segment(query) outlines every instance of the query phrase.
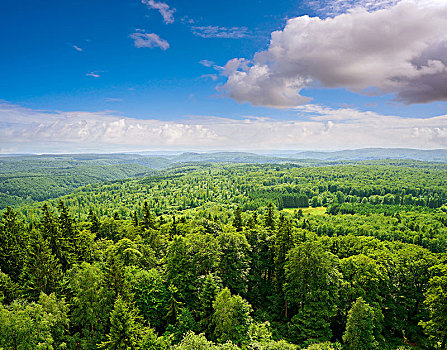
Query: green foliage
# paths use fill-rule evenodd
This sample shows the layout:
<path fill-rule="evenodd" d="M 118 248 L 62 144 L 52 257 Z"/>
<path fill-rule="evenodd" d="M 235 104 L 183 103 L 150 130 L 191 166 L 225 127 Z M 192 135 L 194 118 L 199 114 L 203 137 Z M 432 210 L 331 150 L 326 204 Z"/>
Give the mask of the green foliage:
<path fill-rule="evenodd" d="M 219 273 L 223 283 L 225 285 L 234 293 L 245 295 L 248 277 L 250 263 L 249 258 L 250 254 L 250 246 L 248 243 L 245 235 L 236 232 L 228 231 L 224 231 L 218 236 L 218 240 L 222 254 L 219 264 Z"/>
<path fill-rule="evenodd" d="M 214 311 L 213 320 L 215 328 L 214 329 L 214 336 L 217 341 L 221 343 L 231 341 L 237 344 L 245 344 L 248 340 L 248 332 L 251 321 L 250 312 L 251 314 L 252 309 L 248 302 L 238 295 L 232 296 L 230 291 L 228 288 L 224 288 L 217 296 L 213 304 Z"/>
<path fill-rule="evenodd" d="M 343 340 L 345 343 L 344 348 L 350 350 L 368 350 L 376 348 L 377 344 L 374 337 L 374 311 L 360 296 L 349 311 L 347 321 L 346 330 L 343 336 Z"/>
<path fill-rule="evenodd" d="M 64 346 L 67 339 L 67 335 L 69 326 L 69 319 L 68 315 L 69 311 L 69 307 L 64 298 L 58 300 L 55 294 L 53 293 L 49 295 L 42 293 L 39 298 L 38 304 L 42 306 L 44 312 L 52 316 L 51 317 L 52 324 L 51 331 L 52 337 L 56 348 L 61 348 Z"/>
<path fill-rule="evenodd" d="M 48 239 L 44 239 L 39 231 L 33 230 L 30 235 L 23 270 L 21 276 L 26 294 L 35 301 L 42 292 L 48 294 L 55 292 L 58 288 L 62 275 L 62 269 L 57 258 L 52 253 L 50 247 L 50 243 Z"/>
<path fill-rule="evenodd" d="M 0 165 L 2 172 L 0 176 L 0 209 L 4 208 L 8 205 L 15 205 L 54 198 L 70 193 L 79 187 L 104 181 L 128 178 L 151 170 L 145 166 L 134 164 L 117 164 L 117 159 L 98 159 L 89 159 L 73 156 L 26 156 L 18 157 L 1 158 Z"/>
<path fill-rule="evenodd" d="M 339 341 L 361 323 L 354 321 L 352 306 L 360 297 L 365 302 L 368 323 L 375 325 L 369 333 L 378 343 L 378 348 L 393 349 L 404 344 L 426 349 L 445 347 L 445 252 L 447 245 L 447 218 L 445 185 L 447 170 L 446 165 L 415 162 L 387 161 L 297 168 L 294 164 L 258 165 L 214 164 L 186 164 L 167 169 L 147 177 L 99 184 L 84 187 L 61 199 L 5 210 L 0 219 L 0 300 L 3 317 L 19 320 L 6 324 L 35 348 L 97 349 L 100 343 L 106 348 L 165 349 L 174 348 L 235 349 L 294 349 L 307 346 L 311 349 L 340 349 L 339 343 L 320 343 L 328 340 Z M 37 319 L 50 321 L 34 328 Z M 0 344 L 0 348 L 9 349 L 9 345 Z"/>
<path fill-rule="evenodd" d="M 135 350 L 140 349 L 140 345 L 143 334 L 143 328 L 139 321 L 138 311 L 135 308 L 119 295 L 114 303 L 114 307 L 110 315 L 110 330 L 107 336 L 107 340 L 103 342 L 99 345 L 99 348 L 104 348 L 110 350 Z"/>
<path fill-rule="evenodd" d="M 73 342 L 80 344 L 83 349 L 95 349 L 97 344 L 104 340 L 105 334 L 108 324 L 109 315 L 111 308 L 111 293 L 106 287 L 104 280 L 104 274 L 98 264 L 91 264 L 84 262 L 80 265 L 74 267 L 66 273 L 67 293 L 70 297 L 69 302 L 71 306 L 71 332 L 73 335 Z"/>
<path fill-rule="evenodd" d="M 236 229 L 237 233 L 238 232 L 242 231 L 243 226 L 242 219 L 242 215 L 241 208 L 239 207 L 237 207 L 234 214 L 233 225 Z"/>
<path fill-rule="evenodd" d="M 340 350 L 341 348 L 342 347 L 338 344 L 333 344 L 329 342 L 325 342 L 321 343 L 315 343 L 307 347 L 306 350 Z"/>
<path fill-rule="evenodd" d="M 14 278 L 20 275 L 26 254 L 26 247 L 28 239 L 28 234 L 23 224 L 19 219 L 17 214 L 9 207 L 7 207 L 1 218 L 0 225 L 0 270 Z"/>
<path fill-rule="evenodd" d="M 421 322 L 422 325 L 432 341 L 443 350 L 447 345 L 447 266 L 444 262 L 444 264 L 434 266 L 430 269 L 432 276 L 429 281 L 429 287 L 425 295 L 426 297 L 424 302 L 430 311 L 430 319 L 425 322 Z"/>
<path fill-rule="evenodd" d="M 20 292 L 21 292 L 19 285 L 13 282 L 9 276 L 0 270 L 0 303 L 9 304 L 15 299 L 20 296 Z"/>
<path fill-rule="evenodd" d="M 199 319 L 198 328 L 207 335 L 211 336 L 213 332 L 212 328 L 213 326 L 213 316 L 214 310 L 213 303 L 217 295 L 220 290 L 220 284 L 217 278 L 213 274 L 208 274 L 204 279 L 203 277 L 200 284 L 200 288 L 197 301 L 196 312 Z"/>
<path fill-rule="evenodd" d="M 65 343 L 63 342 L 68 321 L 68 308 L 63 300 L 58 301 L 53 294 L 49 296 L 42 294 L 39 299 L 39 303 L 28 303 L 22 300 L 17 300 L 6 307 L 0 304 L 0 347 L 7 349 L 28 350 L 43 349 L 48 350 L 62 348 Z"/>
<path fill-rule="evenodd" d="M 291 311 L 294 315 L 291 320 L 292 324 L 292 331 L 295 341 L 301 342 L 307 340 L 313 339 L 321 341 L 329 340 L 331 336 L 330 322 L 331 318 L 335 316 L 337 310 L 338 294 L 339 287 L 342 277 L 337 268 L 338 264 L 338 258 L 330 252 L 325 251 L 323 247 L 317 242 L 304 242 L 289 251 L 285 268 L 286 279 L 285 288 L 286 301 L 290 303 Z"/>
<path fill-rule="evenodd" d="M 126 277 L 129 281 L 130 287 L 133 294 L 135 302 L 143 318 L 152 326 L 157 330 L 161 332 L 166 322 L 165 318 L 168 299 L 168 293 L 164 279 L 162 274 L 156 269 L 146 270 L 134 267 L 126 269 Z"/>

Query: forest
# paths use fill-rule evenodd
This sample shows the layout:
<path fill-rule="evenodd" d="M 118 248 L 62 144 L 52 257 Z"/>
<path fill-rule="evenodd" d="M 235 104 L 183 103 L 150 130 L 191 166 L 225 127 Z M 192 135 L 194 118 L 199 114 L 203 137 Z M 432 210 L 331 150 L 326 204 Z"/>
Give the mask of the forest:
<path fill-rule="evenodd" d="M 177 163 L 155 171 L 140 164 L 96 163 L 89 171 L 100 171 L 101 176 L 89 178 L 78 164 L 65 166 L 70 169 L 64 177 L 58 164 L 56 177 L 43 165 L 2 168 L 3 183 L 9 184 L 7 196 L 17 200 L 5 203 L 0 220 L 0 349 L 155 349 L 227 349 L 276 350 L 303 349 L 313 350 L 350 349 L 447 349 L 447 163 L 407 160 L 372 160 L 362 161 L 311 163 L 289 162 L 268 163 L 202 162 Z M 68 186 L 55 185 L 55 192 L 48 196 L 47 185 L 53 186 L 56 180 Z M 13 179 L 30 176 L 14 186 Z M 79 176 L 79 184 L 72 183 Z"/>

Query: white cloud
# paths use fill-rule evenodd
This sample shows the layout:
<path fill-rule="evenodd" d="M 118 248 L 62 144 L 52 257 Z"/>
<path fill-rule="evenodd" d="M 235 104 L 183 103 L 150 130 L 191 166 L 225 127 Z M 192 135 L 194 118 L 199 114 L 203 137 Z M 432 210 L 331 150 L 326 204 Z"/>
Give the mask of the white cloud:
<path fill-rule="evenodd" d="M 305 87 L 322 86 L 330 88 L 343 87 L 354 92 L 366 94 L 379 94 L 394 93 L 397 99 L 405 103 L 425 103 L 433 101 L 447 100 L 447 0 L 403 0 L 393 6 L 394 1 L 382 1 L 362 0 L 362 5 L 385 3 L 384 8 L 370 12 L 363 8 L 355 8 L 346 13 L 324 19 L 303 16 L 290 19 L 283 30 L 272 32 L 269 48 L 255 55 L 252 60 L 236 59 L 230 60 L 226 66 L 227 82 L 224 87 L 229 96 L 237 101 L 281 108 L 289 108 L 309 100 L 299 94 Z M 340 4 L 347 1 L 334 1 Z"/>
<path fill-rule="evenodd" d="M 91 72 L 84 75 L 96 78 L 101 77 L 99 76 L 101 75 L 96 72 Z"/>
<path fill-rule="evenodd" d="M 363 8 L 369 11 L 374 11 L 382 9 L 386 9 L 396 5 L 403 1 L 409 1 L 407 0 L 308 0 L 306 2 L 308 6 L 318 13 L 325 16 L 330 16 L 330 17 L 344 13 L 356 8 Z M 412 2 L 424 7 L 431 6 L 437 6 L 444 3 L 444 0 L 411 0 Z"/>
<path fill-rule="evenodd" d="M 154 9 L 159 11 L 163 18 L 165 23 L 169 24 L 174 22 L 174 17 L 173 15 L 175 11 L 175 9 L 171 9 L 166 3 L 154 1 L 155 0 L 142 0 L 141 2 L 149 7 L 149 8 Z"/>
<path fill-rule="evenodd" d="M 330 16 L 338 15 L 346 12 L 355 8 L 363 8 L 369 11 L 373 11 L 394 6 L 402 0 L 312 0 L 307 2 L 307 5 L 313 9 L 320 14 Z"/>
<path fill-rule="evenodd" d="M 287 149 L 340 149 L 370 147 L 405 147 L 430 149 L 447 148 L 447 115 L 430 118 L 405 118 L 393 116 L 385 116 L 372 112 L 363 112 L 348 108 L 340 109 L 332 109 L 317 105 L 309 105 L 297 107 L 297 118 L 293 120 L 277 120 L 248 116 L 242 119 L 235 119 L 211 116 L 198 116 L 180 120 L 145 120 L 125 117 L 108 112 L 53 112 L 33 110 L 4 103 L 0 105 L 0 138 L 2 142 L 2 149 L 17 152 L 72 152 L 89 151 L 94 152 L 99 150 L 103 152 L 150 149 L 203 150 L 217 149 L 236 150 Z"/>
<path fill-rule="evenodd" d="M 153 48 L 158 47 L 162 49 L 162 50 L 166 50 L 170 47 L 169 43 L 165 40 L 159 37 L 157 34 L 153 33 L 136 32 L 130 35 L 130 36 L 133 40 L 134 38 L 134 43 L 135 47 L 140 48 Z"/>
<path fill-rule="evenodd" d="M 208 25 L 210 26 L 192 26 L 191 29 L 194 35 L 204 38 L 225 38 L 238 39 L 250 37 L 250 33 L 247 27 L 226 27 L 214 26 Z"/>
<path fill-rule="evenodd" d="M 212 79 L 210 80 L 214 81 L 218 80 L 218 78 L 217 74 L 205 74 L 200 76 L 201 79 Z"/>
<path fill-rule="evenodd" d="M 83 50 L 83 49 L 76 45 L 71 46 L 77 51 L 80 52 L 84 51 Z"/>
<path fill-rule="evenodd" d="M 200 64 L 206 67 L 212 67 L 216 64 L 212 61 L 208 60 L 204 59 L 204 60 L 199 61 L 199 65 Z"/>

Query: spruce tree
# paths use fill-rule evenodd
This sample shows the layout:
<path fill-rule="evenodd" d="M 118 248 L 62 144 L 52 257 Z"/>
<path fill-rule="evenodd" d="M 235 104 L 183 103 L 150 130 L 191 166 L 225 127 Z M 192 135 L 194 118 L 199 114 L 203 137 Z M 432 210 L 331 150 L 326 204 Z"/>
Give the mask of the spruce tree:
<path fill-rule="evenodd" d="M 125 299 L 120 296 L 119 295 L 114 304 L 114 308 L 110 315 L 110 331 L 107 337 L 107 341 L 103 342 L 99 345 L 100 348 L 104 348 L 110 350 L 135 350 L 139 349 L 143 334 L 143 328 L 140 322 L 140 318 L 138 314 L 138 310 L 132 305 L 128 303 Z"/>
<path fill-rule="evenodd" d="M 264 218 L 264 226 L 273 230 L 275 229 L 275 225 L 274 210 L 273 204 L 270 202 L 267 207 L 267 209 Z"/>
<path fill-rule="evenodd" d="M 242 220 L 241 208 L 239 207 L 237 207 L 234 214 L 233 225 L 235 227 L 237 232 L 238 232 L 242 231 L 243 227 Z"/>
<path fill-rule="evenodd" d="M 374 335 L 374 311 L 372 307 L 363 300 L 360 296 L 353 305 L 348 314 L 346 330 L 343 336 L 343 340 L 345 344 L 344 348 L 348 350 L 368 350 L 376 348 L 377 344 Z"/>
<path fill-rule="evenodd" d="M 90 231 L 93 233 L 98 233 L 100 228 L 100 222 L 98 216 L 94 213 L 92 209 L 90 209 L 89 213 L 88 218 L 90 222 Z"/>
<path fill-rule="evenodd" d="M 8 206 L 3 214 L 0 223 L 0 270 L 7 274 L 15 281 L 17 281 L 23 267 L 23 263 L 26 256 L 26 248 L 28 237 L 28 235 L 25 230 L 23 223 L 19 221 L 17 214 Z"/>
<path fill-rule="evenodd" d="M 58 288 L 60 280 L 62 276 L 62 270 L 58 260 L 52 253 L 49 245 L 49 241 L 44 239 L 38 230 L 33 230 L 28 245 L 26 258 L 23 271 L 21 275 L 21 280 L 23 281 L 26 292 L 31 298 L 36 299 L 39 297 L 40 293 L 50 294 Z"/>
<path fill-rule="evenodd" d="M 141 223 L 140 221 L 141 226 L 145 229 L 149 229 L 149 228 L 153 229 L 155 228 L 155 224 L 154 219 L 151 213 L 150 208 L 147 202 L 145 200 L 143 207 L 143 217 Z"/>

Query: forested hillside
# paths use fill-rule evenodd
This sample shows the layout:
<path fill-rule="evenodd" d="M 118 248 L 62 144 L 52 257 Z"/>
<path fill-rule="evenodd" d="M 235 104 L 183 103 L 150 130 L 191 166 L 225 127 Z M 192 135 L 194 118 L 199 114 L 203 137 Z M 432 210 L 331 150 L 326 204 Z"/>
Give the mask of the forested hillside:
<path fill-rule="evenodd" d="M 15 206 L 59 197 L 70 193 L 77 188 L 90 184 L 99 183 L 105 181 L 138 177 L 151 173 L 157 169 L 163 169 L 177 164 L 190 162 L 239 163 L 278 163 L 287 159 L 263 156 L 251 153 L 235 152 L 218 152 L 214 153 L 187 153 L 161 156 L 153 155 L 127 154 L 80 154 L 0 156 L 0 210 L 8 206 Z M 305 164 L 322 163 L 318 161 L 301 161 L 290 159 L 296 163 Z"/>
<path fill-rule="evenodd" d="M 120 157 L 92 156 L 34 156 L 0 157 L 0 208 L 2 209 L 8 206 L 13 206 L 40 201 L 65 195 L 82 186 L 105 181 L 128 178 L 148 173 L 152 170 L 145 165 L 128 163 Z"/>
<path fill-rule="evenodd" d="M 307 167 L 297 164 L 239 164 L 199 163 L 178 165 L 136 178 L 89 184 L 57 199 L 6 208 L 2 213 L 0 224 L 0 349 L 357 349 L 446 349 L 447 345 L 447 164 L 395 160 L 360 162 Z M 33 191 L 22 181 L 20 191 Z M 22 196 L 12 190 L 9 195 Z"/>
<path fill-rule="evenodd" d="M 393 158 L 404 159 L 408 162 L 414 160 L 447 161 L 446 151 L 441 150 L 380 149 L 363 149 L 357 150 L 334 152 L 308 152 L 266 155 L 243 152 L 184 153 L 150 154 L 79 154 L 0 156 L 0 209 L 10 206 L 17 206 L 59 197 L 70 193 L 80 187 L 105 181 L 139 177 L 164 169 L 172 167 L 176 168 L 183 164 L 202 164 L 206 163 L 215 164 L 287 164 L 301 167 L 346 164 L 353 163 L 358 160 L 381 159 Z"/>

